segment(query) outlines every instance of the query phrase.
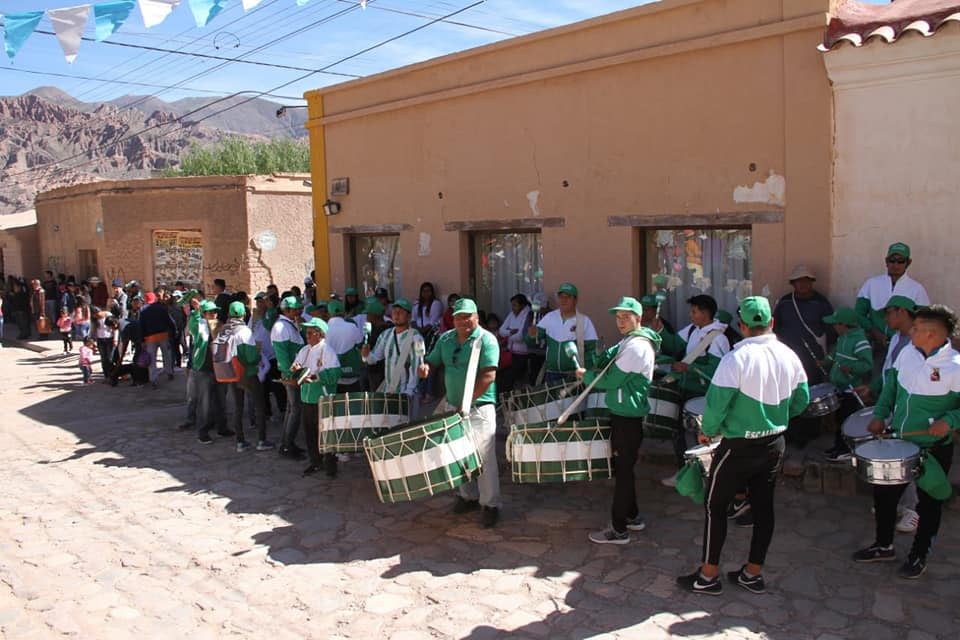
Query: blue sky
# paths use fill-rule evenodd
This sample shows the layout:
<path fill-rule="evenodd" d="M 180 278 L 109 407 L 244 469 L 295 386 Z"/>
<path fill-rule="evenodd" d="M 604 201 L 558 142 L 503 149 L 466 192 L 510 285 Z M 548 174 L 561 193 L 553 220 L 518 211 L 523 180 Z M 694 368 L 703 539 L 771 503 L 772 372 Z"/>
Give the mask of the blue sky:
<path fill-rule="evenodd" d="M 245 55 L 250 60 L 315 70 L 469 5 L 477 0 L 371 0 L 363 11 L 356 0 L 311 0 L 299 8 L 295 0 L 263 0 L 257 8 L 244 14 L 240 0 L 234 0 L 204 28 L 197 28 L 186 0 L 162 24 L 145 30 L 138 7 L 120 30 L 104 43 L 83 41 L 76 62 L 68 65 L 54 36 L 34 32 L 11 64 L 4 54 L 0 63 L 0 95 L 17 95 L 43 85 L 55 86 L 85 101 L 107 100 L 126 94 L 155 94 L 168 101 L 183 97 L 250 91 L 265 91 L 303 75 L 307 72 L 231 63 L 214 70 L 219 61 L 173 55 L 110 44 L 121 43 L 234 58 Z M 330 71 L 363 76 L 453 52 L 645 4 L 653 0 L 488 0 L 449 19 L 465 24 L 437 23 L 335 66 Z M 317 74 L 276 91 L 278 95 L 297 97 L 307 90 L 350 78 Z M 42 1 L 0 2 L 0 13 L 68 7 L 83 3 L 76 0 Z M 37 30 L 53 32 L 49 19 L 45 15 Z M 85 35 L 93 37 L 92 13 Z M 403 15 L 387 9 L 427 16 Z M 343 15 L 330 17 L 352 8 Z"/>

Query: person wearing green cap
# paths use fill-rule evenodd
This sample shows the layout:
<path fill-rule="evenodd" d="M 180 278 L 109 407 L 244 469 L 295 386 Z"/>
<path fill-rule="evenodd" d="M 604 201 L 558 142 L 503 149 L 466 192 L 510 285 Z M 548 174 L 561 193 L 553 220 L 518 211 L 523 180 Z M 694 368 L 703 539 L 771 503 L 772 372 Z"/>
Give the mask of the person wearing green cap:
<path fill-rule="evenodd" d="M 425 352 L 425 346 L 423 338 L 419 333 L 411 328 L 412 306 L 406 298 L 397 298 L 392 305 L 392 317 L 393 325 L 379 335 L 372 350 L 367 343 L 362 346 L 361 355 L 368 368 L 380 362 L 384 363 L 384 381 L 374 390 L 386 393 L 404 394 L 410 397 L 411 419 L 417 416 L 417 410 L 415 406 L 416 390 L 418 382 L 417 371 Z"/>
<path fill-rule="evenodd" d="M 218 308 L 212 301 L 193 298 L 190 303 L 192 309 L 187 321 L 187 328 L 192 338 L 193 348 L 190 361 L 193 391 L 197 401 L 197 419 L 198 441 L 202 444 L 211 444 L 213 440 L 209 434 L 211 428 L 216 426 L 219 435 L 226 436 L 236 435 L 227 426 L 224 399 L 217 385 L 213 370 L 213 355 L 211 351 L 210 344 L 216 330 Z"/>
<path fill-rule="evenodd" d="M 659 297 L 653 294 L 646 294 L 640 300 L 643 310 L 641 321 L 642 326 L 650 328 L 661 337 L 660 351 L 657 356 L 657 364 L 670 364 L 682 358 L 685 354 L 686 344 L 677 334 L 673 326 L 667 321 L 661 317 L 660 312 L 662 302 Z"/>
<path fill-rule="evenodd" d="M 345 289 L 343 302 L 344 306 L 344 317 L 349 318 L 363 311 L 363 303 L 359 296 L 358 289 L 352 286 Z"/>
<path fill-rule="evenodd" d="M 746 337 L 721 359 L 708 390 L 699 441 L 706 445 L 714 436 L 721 436 L 707 480 L 702 558 L 701 566 L 691 574 L 677 577 L 677 585 L 696 594 L 719 595 L 724 590 L 719 574 L 719 561 L 727 530 L 727 513 L 736 493 L 746 486 L 749 491 L 754 523 L 747 565 L 726 575 L 732 583 L 754 593 L 765 592 L 762 569 L 774 530 L 774 490 L 785 447 L 783 435 L 791 418 L 803 412 L 810 401 L 807 378 L 799 358 L 772 333 L 772 315 L 769 303 L 764 296 L 743 298 L 738 311 L 740 333 Z"/>
<path fill-rule="evenodd" d="M 337 475 L 337 457 L 332 452 L 321 456 L 319 452 L 319 414 L 318 405 L 321 398 L 336 392 L 338 380 L 341 372 L 339 361 L 336 354 L 324 338 L 329 328 L 327 323 L 319 318 L 312 318 L 303 324 L 307 342 L 298 352 L 291 369 L 297 377 L 302 403 L 301 423 L 305 436 L 307 453 L 310 462 L 303 472 L 303 476 L 309 476 L 323 469 L 329 478 Z"/>
<path fill-rule="evenodd" d="M 549 385 L 571 380 L 578 368 L 593 369 L 596 357 L 597 333 L 591 320 L 577 310 L 578 290 L 572 283 L 566 282 L 559 286 L 557 292 L 558 308 L 548 313 L 529 329 L 525 339 L 528 347 L 535 347 L 546 340 L 546 355 L 544 365 L 544 382 Z M 572 343 L 575 349 L 566 347 L 566 343 Z M 576 358 L 569 355 L 575 352 Z"/>
<path fill-rule="evenodd" d="M 495 336 L 480 326 L 476 303 L 472 299 L 462 298 L 455 303 L 453 310 L 455 329 L 443 333 L 418 369 L 418 377 L 427 380 L 432 367 L 443 365 L 446 388 L 446 404 L 449 410 L 459 410 L 465 403 L 469 408 L 469 420 L 471 431 L 483 464 L 482 472 L 478 478 L 460 486 L 453 512 L 459 514 L 481 508 L 481 524 L 485 529 L 495 526 L 498 520 L 501 500 L 496 452 L 496 387 L 495 382 L 500 353 L 499 344 Z M 474 379 L 473 389 L 466 388 L 468 377 Z M 472 373 L 468 370 L 475 359 L 477 368 Z"/>
<path fill-rule="evenodd" d="M 393 326 L 391 321 L 384 317 L 386 309 L 382 302 L 376 297 L 371 296 L 364 299 L 363 313 L 358 314 L 351 319 L 364 333 L 364 339 L 361 348 L 376 344 L 380 337 Z M 361 357 L 363 364 L 360 370 L 362 389 L 366 391 L 376 391 L 384 381 L 385 371 L 383 362 L 379 361 L 371 363 Z"/>
<path fill-rule="evenodd" d="M 902 242 L 895 242 L 889 246 L 885 260 L 887 272 L 867 279 L 858 291 L 855 309 L 862 319 L 862 325 L 870 334 L 880 354 L 890 334 L 884 319 L 884 310 L 889 299 L 895 295 L 901 295 L 913 300 L 920 306 L 930 305 L 930 299 L 923 285 L 905 273 L 912 263 L 910 246 Z"/>
<path fill-rule="evenodd" d="M 958 317 L 951 309 L 943 305 L 933 305 L 917 310 L 911 335 L 912 348 L 905 348 L 886 374 L 881 395 L 874 409 L 874 417 L 867 429 L 874 434 L 884 433 L 888 418 L 894 435 L 917 445 L 942 468 L 943 476 L 949 474 L 954 454 L 953 436 L 960 428 L 960 354 L 951 346 L 950 338 L 957 334 Z M 916 579 L 925 572 L 928 557 L 939 530 L 943 501 L 930 493 L 936 487 L 924 486 L 922 476 L 918 480 L 918 525 L 911 549 L 898 574 L 901 578 Z M 906 483 L 893 485 L 873 485 L 876 529 L 874 543 L 854 553 L 853 558 L 857 562 L 893 561 L 896 557 L 893 541 L 898 501 L 907 487 Z M 945 484 L 945 496 L 949 497 L 949 481 L 942 477 L 940 485 Z"/>
<path fill-rule="evenodd" d="M 360 352 L 361 347 L 364 341 L 364 330 L 352 321 L 345 318 L 345 308 L 343 302 L 332 300 L 327 303 L 330 316 L 325 341 L 336 353 L 340 363 L 341 375 L 337 388 L 337 393 L 359 392 L 364 390 L 362 385 L 363 363 Z"/>
<path fill-rule="evenodd" d="M 298 296 L 287 296 L 281 300 L 279 317 L 271 329 L 271 341 L 277 361 L 277 367 L 285 384 L 286 402 L 286 411 L 283 434 L 279 454 L 289 459 L 300 460 L 304 457 L 303 451 L 295 442 L 301 419 L 302 407 L 301 396 L 293 378 L 292 365 L 304 342 L 297 324 L 302 305 Z"/>
<path fill-rule="evenodd" d="M 599 356 L 596 365 L 600 372 L 578 368 L 575 374 L 588 385 L 596 379 L 596 388 L 605 391 L 605 402 L 611 414 L 611 446 L 613 458 L 615 482 L 610 527 L 588 535 L 591 541 L 600 544 L 626 544 L 630 542 L 630 531 L 642 531 L 646 525 L 638 509 L 634 471 L 643 439 L 643 420 L 650 410 L 648 395 L 661 338 L 653 329 L 640 326 L 643 309 L 639 301 L 631 297 L 624 297 L 608 311 L 615 319 L 622 340 Z"/>
<path fill-rule="evenodd" d="M 824 322 L 832 325 L 838 336 L 837 342 L 829 355 L 820 364 L 829 372 L 828 377 L 829 382 L 836 386 L 841 395 L 841 404 L 835 416 L 840 425 L 848 417 L 863 406 L 854 390 L 856 386 L 864 384 L 873 368 L 872 350 L 864 331 L 860 326 L 861 318 L 854 309 L 847 307 L 838 307 L 834 313 L 823 318 Z M 849 460 L 852 456 L 841 429 L 836 429 L 834 447 L 824 452 L 829 461 L 840 461 Z"/>

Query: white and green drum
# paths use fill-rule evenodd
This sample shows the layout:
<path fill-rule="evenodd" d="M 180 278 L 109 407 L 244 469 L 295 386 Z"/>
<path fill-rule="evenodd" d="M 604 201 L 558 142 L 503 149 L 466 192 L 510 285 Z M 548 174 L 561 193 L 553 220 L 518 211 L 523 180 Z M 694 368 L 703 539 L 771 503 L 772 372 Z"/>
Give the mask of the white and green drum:
<path fill-rule="evenodd" d="M 356 392 L 322 397 L 318 408 L 320 421 L 319 446 L 320 453 L 349 453 L 363 451 L 363 442 L 364 438 L 377 436 L 387 430 L 409 421 L 409 398 L 403 394 L 364 392 Z"/>
<path fill-rule="evenodd" d="M 610 440 L 611 429 L 607 420 L 599 419 L 587 419 L 577 422 L 568 422 L 558 427 L 555 422 L 538 425 L 519 425 L 512 428 L 506 444 L 507 457 L 511 465 L 513 481 L 517 483 L 542 483 L 605 479 L 612 477 L 611 449 Z"/>
<path fill-rule="evenodd" d="M 509 425 L 522 425 L 539 424 L 557 420 L 577 396 L 578 383 L 560 383 L 552 385 L 515 390 L 505 399 L 506 411 L 506 417 Z"/>
<path fill-rule="evenodd" d="M 645 432 L 651 433 L 658 432 L 669 432 L 681 428 L 682 395 L 677 385 L 655 381 L 650 386 L 648 396 L 650 411 L 644 418 L 643 424 Z"/>
<path fill-rule="evenodd" d="M 380 501 L 387 503 L 410 501 L 454 489 L 478 476 L 481 471 L 481 459 L 471 432 L 469 420 L 458 413 L 447 413 L 409 424 L 382 435 L 365 439 L 363 443 Z"/>

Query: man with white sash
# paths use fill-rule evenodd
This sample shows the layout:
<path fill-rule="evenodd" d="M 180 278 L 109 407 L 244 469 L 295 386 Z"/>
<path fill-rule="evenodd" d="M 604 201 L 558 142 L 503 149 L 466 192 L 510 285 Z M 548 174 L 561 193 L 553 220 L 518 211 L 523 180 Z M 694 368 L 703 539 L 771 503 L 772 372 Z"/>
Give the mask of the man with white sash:
<path fill-rule="evenodd" d="M 407 395 L 410 399 L 411 420 L 419 414 L 416 405 L 417 369 L 421 362 L 425 350 L 424 341 L 420 333 L 410 327 L 412 312 L 412 305 L 406 298 L 398 298 L 392 305 L 391 315 L 394 326 L 380 334 L 372 351 L 366 343 L 361 350 L 363 361 L 369 365 L 385 360 L 384 381 L 376 391 L 381 392 Z"/>
<path fill-rule="evenodd" d="M 895 242 L 889 246 L 885 260 L 888 272 L 866 279 L 857 296 L 855 310 L 863 319 L 862 325 L 876 346 L 878 355 L 884 353 L 888 337 L 892 334 L 885 322 L 885 309 L 890 298 L 895 295 L 904 296 L 912 300 L 920 307 L 930 305 L 930 299 L 923 285 L 905 273 L 912 263 L 910 246 L 902 242 Z"/>
<path fill-rule="evenodd" d="M 706 405 L 699 437 L 701 444 L 709 443 L 711 437 L 723 436 L 714 454 L 706 490 L 702 561 L 700 568 L 691 574 L 677 577 L 677 585 L 696 594 L 719 595 L 724 590 L 719 574 L 719 561 L 727 530 L 727 511 L 737 492 L 746 486 L 749 491 L 754 522 L 747 565 L 726 574 L 732 583 L 754 593 L 765 592 L 762 569 L 774 529 L 774 490 L 784 451 L 784 435 L 790 418 L 800 414 L 810 402 L 806 375 L 798 356 L 772 333 L 772 314 L 767 298 L 757 296 L 743 299 L 739 306 L 740 332 L 746 337 L 719 362 L 706 396 Z"/>
<path fill-rule="evenodd" d="M 639 301 L 631 297 L 623 297 L 608 313 L 615 315 L 617 327 L 623 339 L 600 356 L 598 366 L 604 367 L 599 373 L 581 368 L 575 373 L 588 384 L 597 379 L 596 387 L 606 390 L 605 400 L 611 414 L 611 446 L 613 458 L 615 483 L 610 526 L 604 530 L 590 534 L 589 539 L 597 544 L 626 544 L 630 542 L 630 531 L 643 531 L 645 523 L 638 510 L 634 471 L 643 439 L 643 419 L 650 411 L 648 395 L 661 338 L 654 330 L 640 326 L 643 309 Z"/>
<path fill-rule="evenodd" d="M 498 522 L 501 500 L 496 453 L 496 395 L 495 380 L 500 351 L 497 337 L 480 326 L 476 303 L 472 299 L 460 298 L 453 306 L 454 329 L 442 334 L 418 370 L 419 377 L 425 379 L 429 376 L 431 367 L 443 365 L 446 390 L 445 402 L 449 410 L 469 411 L 469 422 L 482 462 L 482 471 L 479 478 L 459 486 L 460 493 L 453 507 L 453 512 L 459 514 L 482 508 L 481 523 L 484 528 L 491 528 Z"/>
<path fill-rule="evenodd" d="M 546 350 L 543 381 L 548 385 L 570 380 L 577 368 L 591 369 L 594 365 L 598 337 L 594 325 L 588 317 L 577 310 L 578 290 L 572 283 L 567 282 L 560 285 L 557 296 L 559 308 L 548 313 L 535 325 L 531 326 L 525 339 L 528 346 L 533 347 L 546 340 Z M 565 346 L 568 342 L 576 345 L 576 359 L 572 354 L 572 350 Z"/>

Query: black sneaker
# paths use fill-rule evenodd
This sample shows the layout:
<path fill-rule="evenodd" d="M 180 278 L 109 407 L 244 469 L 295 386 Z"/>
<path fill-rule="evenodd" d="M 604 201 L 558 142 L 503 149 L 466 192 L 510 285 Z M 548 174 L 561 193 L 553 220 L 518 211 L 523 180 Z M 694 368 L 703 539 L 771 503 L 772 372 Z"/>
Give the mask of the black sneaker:
<path fill-rule="evenodd" d="M 213 444 L 213 439 L 207 434 L 202 434 L 204 435 L 199 435 L 197 439 L 199 443 L 206 445 Z"/>
<path fill-rule="evenodd" d="M 910 554 L 905 562 L 898 570 L 898 576 L 905 579 L 917 579 L 926 571 L 926 560 Z"/>
<path fill-rule="evenodd" d="M 752 510 L 748 510 L 742 513 L 734 519 L 734 523 L 736 526 L 746 528 L 754 526 L 754 515 Z"/>
<path fill-rule="evenodd" d="M 480 508 L 479 500 L 467 500 L 458 495 L 452 508 L 452 512 L 455 514 L 463 514 Z"/>
<path fill-rule="evenodd" d="M 738 500 L 740 499 L 736 499 L 728 506 L 727 515 L 727 519 L 735 519 L 745 513 L 750 509 L 750 504 L 748 499 Z"/>
<path fill-rule="evenodd" d="M 481 519 L 481 526 L 484 528 L 492 528 L 497 524 L 499 517 L 499 509 L 496 507 L 491 507 L 485 506 L 482 508 Z"/>
<path fill-rule="evenodd" d="M 293 460 L 301 460 L 305 458 L 305 455 L 302 453 L 286 447 L 281 447 L 278 451 L 279 455 L 282 457 Z"/>
<path fill-rule="evenodd" d="M 646 528 L 646 524 L 645 520 L 642 515 L 637 515 L 637 516 L 626 521 L 626 527 L 628 531 L 644 531 Z"/>
<path fill-rule="evenodd" d="M 765 584 L 762 575 L 752 576 L 748 576 L 745 572 L 745 566 L 740 569 L 741 570 L 728 572 L 727 574 L 729 581 L 755 594 L 761 594 L 765 592 Z"/>
<path fill-rule="evenodd" d="M 231 437 L 236 435 L 235 431 L 231 430 L 233 429 L 226 428 L 226 429 L 219 430 L 218 429 L 217 434 L 224 437 Z"/>
<path fill-rule="evenodd" d="M 617 532 L 611 525 L 607 528 L 600 531 L 590 533 L 588 537 L 590 541 L 599 544 L 609 544 L 624 545 L 630 543 L 631 539 L 629 531 Z"/>
<path fill-rule="evenodd" d="M 885 547 L 874 544 L 866 548 L 856 551 L 852 556 L 854 561 L 861 562 L 894 561 L 896 557 L 896 553 L 893 545 Z"/>
<path fill-rule="evenodd" d="M 723 590 L 722 583 L 718 576 L 711 579 L 705 578 L 699 569 L 691 574 L 678 577 L 676 580 L 677 585 L 684 590 L 699 594 L 714 595 L 721 595 Z"/>
<path fill-rule="evenodd" d="M 322 470 L 322 466 L 318 465 L 311 464 L 302 471 L 302 476 L 305 477 L 312 475 Z"/>

